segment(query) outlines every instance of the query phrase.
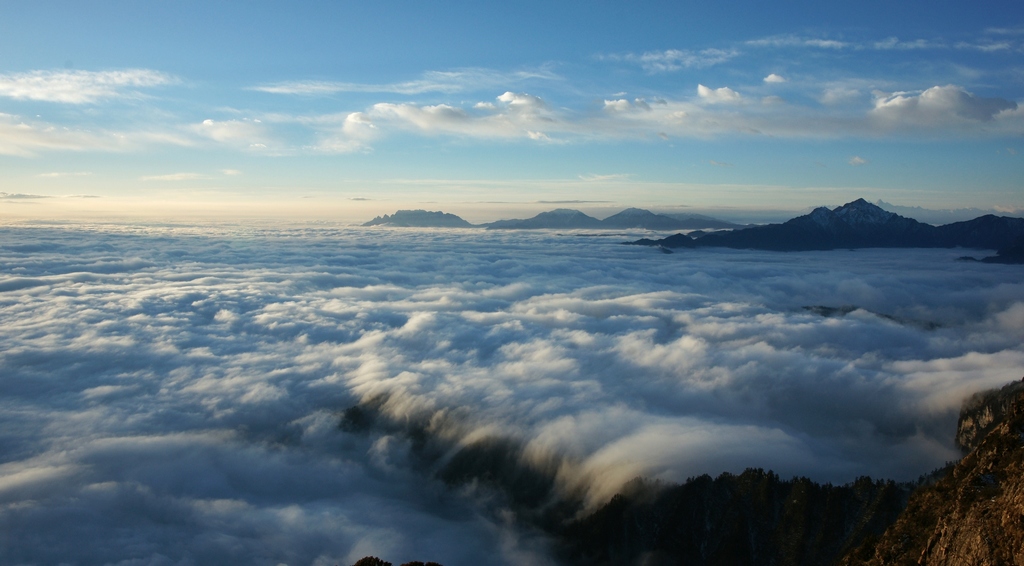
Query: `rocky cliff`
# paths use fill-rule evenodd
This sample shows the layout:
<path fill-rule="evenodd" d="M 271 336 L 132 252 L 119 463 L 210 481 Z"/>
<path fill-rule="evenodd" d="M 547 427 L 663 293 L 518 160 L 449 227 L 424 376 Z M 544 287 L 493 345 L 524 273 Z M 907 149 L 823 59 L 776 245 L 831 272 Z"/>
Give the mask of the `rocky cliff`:
<path fill-rule="evenodd" d="M 966 401 L 961 412 L 957 443 L 970 451 L 947 476 L 930 486 L 918 489 L 911 497 L 907 508 L 896 522 L 877 540 L 870 540 L 840 562 L 845 565 L 915 565 L 938 566 L 968 565 L 987 566 L 1024 564 L 1024 382 L 1017 382 L 1001 389 L 974 396 Z"/>

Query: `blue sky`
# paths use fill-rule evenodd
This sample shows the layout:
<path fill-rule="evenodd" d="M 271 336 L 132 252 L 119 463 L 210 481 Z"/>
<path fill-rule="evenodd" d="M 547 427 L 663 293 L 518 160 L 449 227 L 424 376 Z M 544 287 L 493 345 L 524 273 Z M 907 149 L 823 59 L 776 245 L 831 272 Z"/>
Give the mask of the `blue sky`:
<path fill-rule="evenodd" d="M 144 212 L 181 216 L 205 212 L 361 218 L 403 207 L 444 208 L 481 220 L 549 206 L 537 201 L 579 201 L 577 208 L 757 208 L 794 209 L 863 197 L 929 208 L 1024 208 L 1024 17 L 1012 3 L 863 2 L 843 7 L 808 2 L 765 5 L 747 2 L 543 3 L 302 2 L 297 5 L 265 2 L 44 2 L 0 2 L 0 192 L 0 214 L 11 217 Z"/>

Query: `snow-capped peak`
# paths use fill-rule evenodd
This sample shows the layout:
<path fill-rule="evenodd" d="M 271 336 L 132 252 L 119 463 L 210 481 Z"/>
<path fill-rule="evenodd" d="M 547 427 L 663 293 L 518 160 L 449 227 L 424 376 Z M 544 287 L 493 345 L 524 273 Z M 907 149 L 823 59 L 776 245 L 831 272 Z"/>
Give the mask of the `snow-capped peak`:
<path fill-rule="evenodd" d="M 868 202 L 861 198 L 834 209 L 834 213 L 849 225 L 854 226 L 870 224 L 884 224 L 897 215 Z"/>

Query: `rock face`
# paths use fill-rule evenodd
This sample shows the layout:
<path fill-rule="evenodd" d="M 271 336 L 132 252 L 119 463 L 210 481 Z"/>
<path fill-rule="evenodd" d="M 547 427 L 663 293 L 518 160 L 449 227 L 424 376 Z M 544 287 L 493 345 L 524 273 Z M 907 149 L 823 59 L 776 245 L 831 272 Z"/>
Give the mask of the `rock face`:
<path fill-rule="evenodd" d="M 1013 403 L 1020 393 L 1024 393 L 1024 380 L 1005 385 L 1002 389 L 979 392 L 965 400 L 958 421 L 957 433 L 955 440 L 958 447 L 966 453 L 977 448 L 980 441 L 1005 419 Z"/>
<path fill-rule="evenodd" d="M 845 565 L 916 565 L 939 566 L 969 565 L 988 566 L 1024 564 L 1024 383 L 1019 382 L 1000 390 L 972 397 L 965 404 L 961 414 L 957 441 L 964 447 L 973 449 L 947 476 L 931 486 L 921 488 L 914 493 L 905 512 L 877 541 L 870 541 L 840 562 Z"/>

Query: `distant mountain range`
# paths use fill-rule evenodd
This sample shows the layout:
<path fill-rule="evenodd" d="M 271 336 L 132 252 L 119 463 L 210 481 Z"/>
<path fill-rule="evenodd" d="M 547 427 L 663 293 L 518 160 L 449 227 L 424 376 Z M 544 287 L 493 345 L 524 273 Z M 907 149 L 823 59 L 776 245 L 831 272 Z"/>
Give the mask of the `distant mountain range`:
<path fill-rule="evenodd" d="M 989 214 L 998 213 L 995 209 L 966 208 L 948 209 L 928 209 L 916 206 L 903 206 L 889 203 L 879 199 L 873 203 L 888 211 L 892 212 L 930 224 L 939 225 L 968 220 Z M 1022 217 L 1022 210 L 1000 212 L 999 215 L 1013 217 Z"/>
<path fill-rule="evenodd" d="M 361 225 L 365 226 L 421 227 L 469 228 L 475 226 L 457 215 L 438 211 L 434 212 L 422 210 L 400 210 L 392 215 L 379 216 Z"/>
<path fill-rule="evenodd" d="M 660 230 L 717 230 L 742 228 L 744 226 L 697 214 L 682 214 L 664 215 L 637 208 L 630 208 L 601 220 L 574 209 L 557 209 L 539 214 L 529 219 L 511 219 L 476 225 L 470 223 L 454 214 L 421 210 L 400 210 L 392 215 L 379 216 L 362 225 L 369 226 L 465 228 L 476 227 L 491 229 L 637 229 Z"/>
<path fill-rule="evenodd" d="M 749 227 L 728 231 L 692 235 L 678 234 L 657 240 L 643 239 L 626 243 L 636 245 L 657 246 L 665 249 L 707 247 L 719 247 L 783 251 L 800 251 L 883 247 L 888 248 L 950 248 L 957 247 L 999 250 L 999 255 L 981 260 L 996 263 L 1021 263 L 1024 259 L 1024 219 L 987 215 L 970 220 L 938 226 L 923 223 L 885 210 L 861 198 L 834 209 L 821 207 L 783 223 Z"/>

